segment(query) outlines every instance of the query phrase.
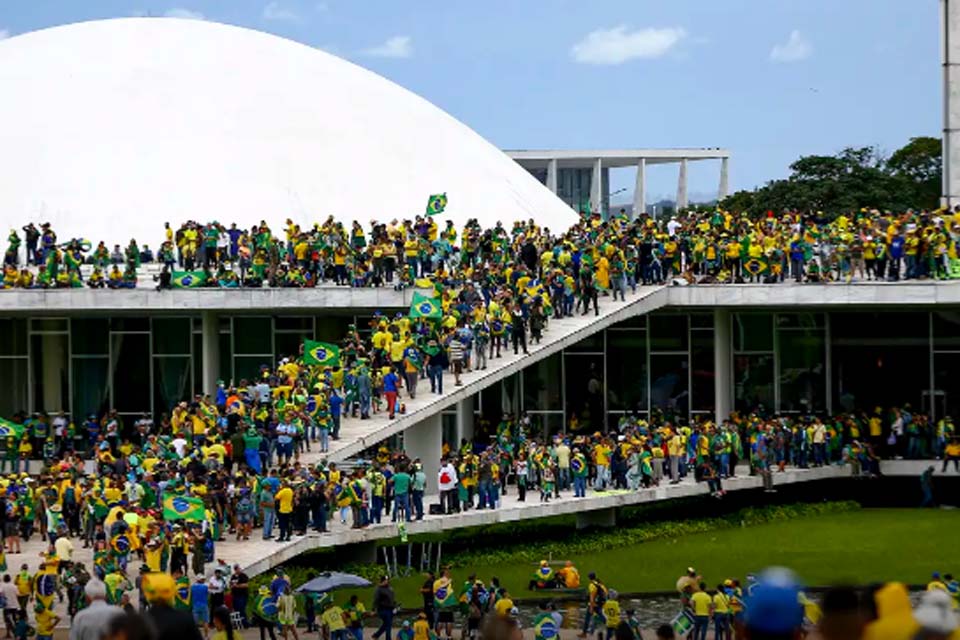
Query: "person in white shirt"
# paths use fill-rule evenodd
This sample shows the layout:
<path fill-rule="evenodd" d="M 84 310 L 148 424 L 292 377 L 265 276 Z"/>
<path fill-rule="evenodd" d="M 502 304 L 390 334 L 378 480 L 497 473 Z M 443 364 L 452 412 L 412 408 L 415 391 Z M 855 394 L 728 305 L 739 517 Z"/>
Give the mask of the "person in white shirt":
<path fill-rule="evenodd" d="M 5 574 L 0 589 L 0 596 L 2 596 L 4 603 L 3 615 L 8 635 L 12 637 L 19 611 L 18 604 L 18 589 L 11 579 L 10 574 Z"/>
<path fill-rule="evenodd" d="M 182 436 L 178 435 L 178 437 L 172 440 L 171 444 L 174 448 L 179 458 L 183 458 L 185 449 L 188 443 Z"/>
<path fill-rule="evenodd" d="M 438 487 L 440 491 L 441 508 L 445 513 L 449 514 L 458 510 L 458 502 L 457 491 L 458 477 L 457 472 L 453 464 L 448 459 L 444 459 L 441 467 L 438 473 Z"/>
<path fill-rule="evenodd" d="M 224 597 L 227 586 L 227 582 L 223 575 L 224 570 L 218 566 L 215 570 L 214 575 L 209 578 L 207 583 L 210 599 L 210 608 L 213 610 L 224 604 Z"/>
<path fill-rule="evenodd" d="M 69 537 L 64 535 L 56 538 L 54 545 L 56 554 L 60 561 L 64 563 L 68 563 L 72 562 L 72 555 L 74 551 L 74 547 Z"/>

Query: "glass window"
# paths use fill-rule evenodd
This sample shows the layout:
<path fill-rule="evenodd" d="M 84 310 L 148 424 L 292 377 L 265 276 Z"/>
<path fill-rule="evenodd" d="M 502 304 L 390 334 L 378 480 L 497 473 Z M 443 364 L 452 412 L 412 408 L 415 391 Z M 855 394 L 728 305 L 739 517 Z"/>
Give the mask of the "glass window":
<path fill-rule="evenodd" d="M 774 410 L 774 356 L 770 355 L 738 355 L 734 357 L 735 408 L 742 412 L 749 412 L 762 405 L 765 409 Z"/>
<path fill-rule="evenodd" d="M 582 428 L 588 427 L 592 430 L 601 429 L 603 424 L 604 399 L 603 394 L 603 355 L 577 355 L 567 354 L 564 359 L 565 375 L 566 413 L 569 419 L 575 415 Z"/>
<path fill-rule="evenodd" d="M 298 316 L 277 316 L 274 320 L 276 331 L 294 331 L 303 332 L 313 335 L 313 317 L 309 316 L 302 317 Z"/>
<path fill-rule="evenodd" d="M 603 352 L 604 347 L 603 338 L 604 331 L 597 331 L 565 349 L 570 352 Z"/>
<path fill-rule="evenodd" d="M 934 349 L 960 350 L 960 311 L 938 311 L 933 313 Z"/>
<path fill-rule="evenodd" d="M 109 322 L 107 318 L 73 318 L 71 322 L 71 352 L 75 355 L 107 355 L 109 343 Z"/>
<path fill-rule="evenodd" d="M 692 330 L 691 335 L 691 359 L 692 363 L 691 378 L 691 406 L 693 411 L 712 411 L 715 407 L 715 378 L 714 355 L 714 334 L 712 330 Z"/>
<path fill-rule="evenodd" d="M 110 330 L 115 331 L 140 332 L 138 331 L 148 332 L 150 329 L 150 319 L 146 317 L 114 317 L 110 319 Z"/>
<path fill-rule="evenodd" d="M 608 333 L 607 370 L 606 374 L 608 410 L 627 411 L 625 410 L 647 411 L 647 378 L 646 333 L 642 331 L 612 331 Z"/>
<path fill-rule="evenodd" d="M 644 329 L 647 325 L 647 315 L 636 315 L 611 326 L 611 329 Z"/>
<path fill-rule="evenodd" d="M 33 406 L 34 410 L 51 412 L 69 410 L 68 352 L 67 348 L 68 338 L 67 334 L 33 334 L 31 340 Z"/>
<path fill-rule="evenodd" d="M 865 344 L 849 344 L 835 345 L 831 347 L 833 385 L 834 385 L 834 411 L 848 411 L 879 406 L 885 408 L 910 404 L 914 410 L 921 407 L 930 386 L 929 366 L 929 349 L 908 345 L 902 346 L 896 341 L 872 339 Z"/>
<path fill-rule="evenodd" d="M 72 363 L 72 387 L 74 420 L 77 427 L 90 415 L 101 417 L 109 408 L 109 360 L 105 356 L 95 358 L 73 358 Z"/>
<path fill-rule="evenodd" d="M 233 340 L 236 354 L 273 354 L 272 337 L 272 323 L 270 317 L 234 317 L 233 322 Z"/>
<path fill-rule="evenodd" d="M 270 365 L 268 359 L 261 356 L 234 356 L 234 380 L 239 381 L 240 379 L 255 380 L 259 380 L 259 373 L 261 365 Z"/>
<path fill-rule="evenodd" d="M 562 410 L 562 357 L 560 353 L 556 353 L 522 370 L 523 384 L 523 407 L 525 411 Z"/>
<path fill-rule="evenodd" d="M 734 313 L 733 320 L 734 351 L 773 351 L 773 314 L 761 313 Z"/>
<path fill-rule="evenodd" d="M 548 439 L 552 436 L 564 430 L 564 418 L 563 413 L 559 412 L 555 413 L 531 414 L 530 437 Z"/>
<path fill-rule="evenodd" d="M 804 413 L 826 410 L 825 340 L 823 331 L 817 328 L 808 330 L 785 330 L 779 332 L 779 357 L 780 411 Z"/>
<path fill-rule="evenodd" d="M 934 391 L 935 415 L 938 420 L 945 416 L 952 416 L 955 420 L 960 417 L 960 379 L 960 353 L 953 354 L 934 354 Z"/>
<path fill-rule="evenodd" d="M 651 352 L 664 351 L 686 351 L 688 347 L 688 323 L 686 315 L 671 314 L 654 314 L 649 317 L 650 345 Z"/>
<path fill-rule="evenodd" d="M 28 392 L 29 394 L 28 362 L 26 358 L 11 358 L 7 359 L 0 359 L 0 389 L 4 389 L 0 396 L 0 416 L 9 419 L 16 413 L 25 412 L 29 409 Z"/>
<path fill-rule="evenodd" d="M 149 334 L 117 334 L 112 336 L 112 366 L 113 394 L 112 398 L 113 406 L 121 413 L 139 413 L 151 410 L 151 396 L 149 380 Z"/>
<path fill-rule="evenodd" d="M 704 329 L 712 329 L 714 326 L 714 313 L 690 313 L 690 322 L 691 328 L 695 329 L 699 328 Z"/>
<path fill-rule="evenodd" d="M 670 412 L 684 416 L 688 415 L 689 401 L 689 360 L 686 354 L 653 354 L 650 358 L 650 372 L 651 386 L 650 393 L 651 407 L 656 407 L 665 412 Z"/>
<path fill-rule="evenodd" d="M 817 328 L 824 327 L 824 315 L 821 313 L 777 313 L 777 326 L 780 328 Z"/>
<path fill-rule="evenodd" d="M 831 314 L 831 334 L 834 344 L 851 345 L 876 345 L 892 341 L 898 346 L 929 347 L 929 316 L 927 312 L 842 312 Z"/>
<path fill-rule="evenodd" d="M 0 319 L 0 355 L 7 356 L 21 355 L 26 356 L 28 351 L 27 346 L 27 323 L 26 319 Z"/>
<path fill-rule="evenodd" d="M 162 413 L 169 413 L 179 401 L 189 399 L 191 388 L 190 383 L 191 379 L 190 358 L 182 356 L 153 357 L 153 407 L 158 419 Z"/>
<path fill-rule="evenodd" d="M 33 318 L 31 321 L 31 329 L 34 331 L 67 331 L 67 319 L 63 318 Z"/>
<path fill-rule="evenodd" d="M 152 328 L 154 354 L 190 355 L 191 351 L 191 327 L 189 318 L 154 318 Z"/>
<path fill-rule="evenodd" d="M 275 356 L 278 359 L 282 357 L 298 357 L 304 340 L 310 338 L 312 333 L 308 332 L 303 334 L 293 333 L 276 333 L 274 339 L 276 351 Z"/>

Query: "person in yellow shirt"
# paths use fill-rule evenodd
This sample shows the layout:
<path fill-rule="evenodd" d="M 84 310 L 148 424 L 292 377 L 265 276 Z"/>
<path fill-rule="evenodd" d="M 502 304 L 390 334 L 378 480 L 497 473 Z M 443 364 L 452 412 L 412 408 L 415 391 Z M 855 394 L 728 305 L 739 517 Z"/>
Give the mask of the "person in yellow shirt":
<path fill-rule="evenodd" d="M 725 590 L 725 588 L 722 584 L 717 586 L 716 591 L 712 598 L 713 602 L 712 606 L 714 622 L 714 638 L 731 638 L 731 626 L 730 599 Z"/>
<path fill-rule="evenodd" d="M 348 636 L 346 629 L 345 614 L 341 608 L 331 601 L 321 616 L 322 624 L 327 627 L 330 640 L 347 640 Z"/>
<path fill-rule="evenodd" d="M 597 491 L 604 490 L 611 481 L 610 472 L 610 457 L 613 451 L 609 444 L 606 441 L 602 440 L 594 446 L 593 453 L 594 461 L 596 465 L 596 475 L 594 487 Z"/>
<path fill-rule="evenodd" d="M 690 605 L 693 611 L 694 617 L 694 629 L 690 637 L 695 638 L 705 638 L 709 626 L 713 603 L 713 599 L 706 591 L 706 584 L 702 581 L 699 585 L 699 590 L 691 595 L 690 600 Z"/>
<path fill-rule="evenodd" d="M 290 541 L 293 508 L 294 494 L 288 482 L 284 482 L 275 495 L 275 500 L 277 507 L 279 534 L 278 542 Z"/>
<path fill-rule="evenodd" d="M 52 640 L 55 627 L 60 622 L 60 617 L 54 614 L 52 610 L 38 603 L 35 607 L 37 640 Z"/>
<path fill-rule="evenodd" d="M 430 640 L 430 625 L 427 620 L 427 616 L 425 612 L 420 612 L 417 619 L 413 624 L 413 640 Z"/>

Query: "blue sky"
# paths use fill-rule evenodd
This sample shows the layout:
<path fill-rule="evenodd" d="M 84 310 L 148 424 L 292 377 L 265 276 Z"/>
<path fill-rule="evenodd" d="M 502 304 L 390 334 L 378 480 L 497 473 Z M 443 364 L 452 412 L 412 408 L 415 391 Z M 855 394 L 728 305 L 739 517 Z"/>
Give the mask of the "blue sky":
<path fill-rule="evenodd" d="M 0 37 L 83 20 L 136 15 L 188 15 L 265 30 L 331 51 L 369 68 L 428 98 L 503 148 L 726 147 L 732 151 L 731 187 L 745 189 L 786 174 L 790 163 L 801 154 L 830 153 L 848 145 L 877 145 L 890 152 L 915 135 L 938 135 L 941 128 L 938 1 L 921 0 L 446 0 L 0 0 Z M 648 171 L 648 197 L 672 196 L 676 188 L 676 169 L 654 168 Z M 717 164 L 690 165 L 690 191 L 706 195 L 717 188 Z M 614 172 L 611 188 L 632 187 L 632 172 Z"/>

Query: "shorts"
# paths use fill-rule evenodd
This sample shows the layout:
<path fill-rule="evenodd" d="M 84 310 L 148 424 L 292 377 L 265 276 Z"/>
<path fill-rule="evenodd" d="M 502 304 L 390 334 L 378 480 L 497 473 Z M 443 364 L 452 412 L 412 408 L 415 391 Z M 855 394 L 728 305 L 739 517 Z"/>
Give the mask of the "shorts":
<path fill-rule="evenodd" d="M 437 617 L 437 624 L 452 624 L 454 621 L 454 614 L 453 610 L 443 610 L 438 612 Z"/>
<path fill-rule="evenodd" d="M 238 524 L 248 524 L 252 523 L 252 515 L 238 515 L 237 520 Z"/>
<path fill-rule="evenodd" d="M 203 607 L 201 608 L 194 608 L 192 612 L 194 620 L 197 624 L 205 624 L 209 623 L 209 611 L 208 607 Z"/>
<path fill-rule="evenodd" d="M 5 529 L 4 533 L 5 537 L 14 537 L 19 535 L 19 527 L 17 522 L 5 522 Z"/>

